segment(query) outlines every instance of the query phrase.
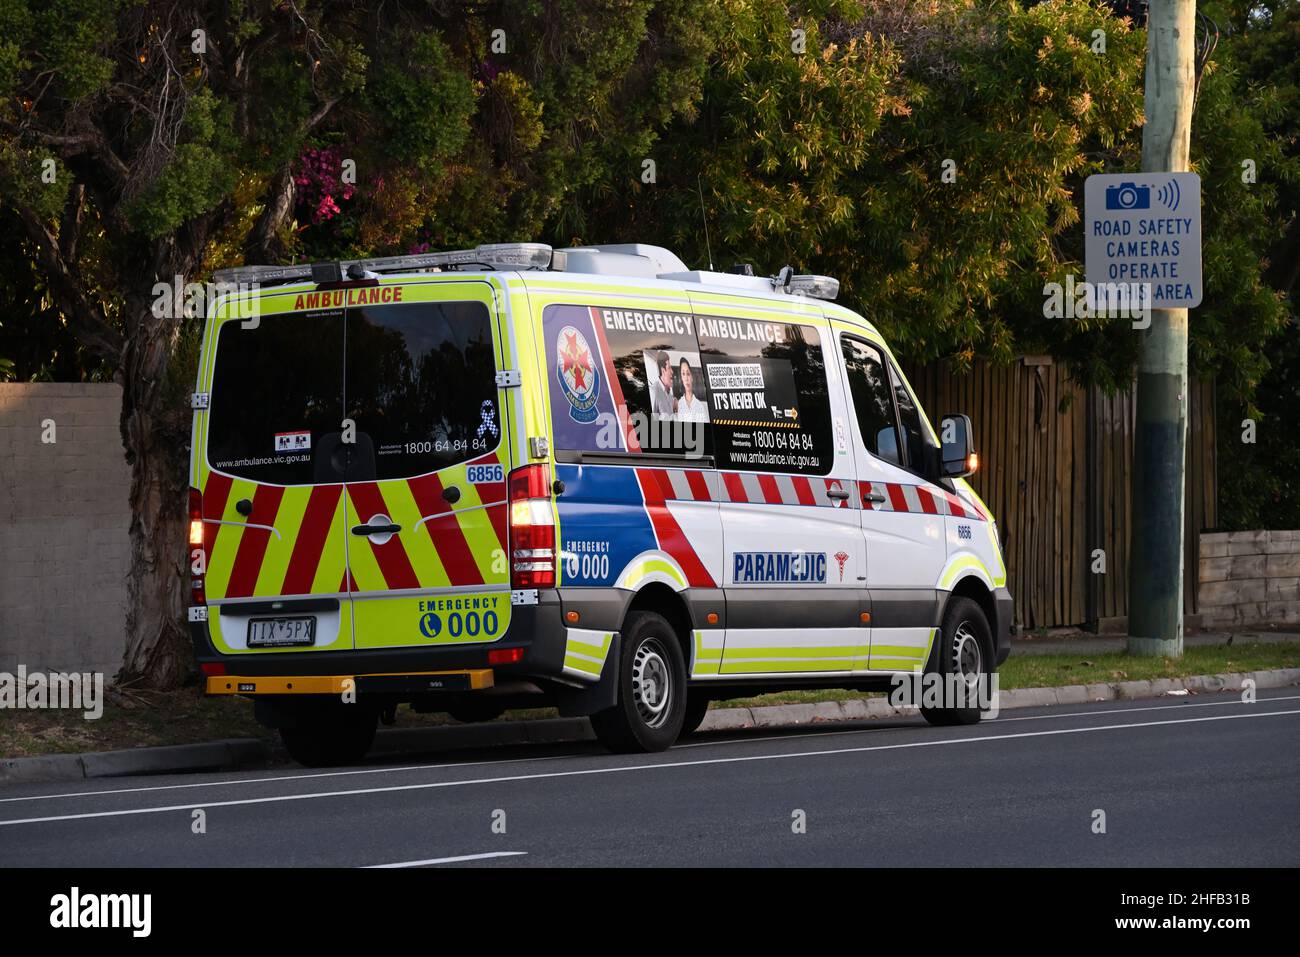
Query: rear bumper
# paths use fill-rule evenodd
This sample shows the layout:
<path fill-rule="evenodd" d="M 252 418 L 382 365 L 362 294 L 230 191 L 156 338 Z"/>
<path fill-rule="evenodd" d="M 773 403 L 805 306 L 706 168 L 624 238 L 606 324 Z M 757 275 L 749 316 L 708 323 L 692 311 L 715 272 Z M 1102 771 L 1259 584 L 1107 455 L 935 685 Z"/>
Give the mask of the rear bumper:
<path fill-rule="evenodd" d="M 1014 601 L 1007 587 L 1001 587 L 994 590 L 996 617 L 994 624 L 995 665 L 999 666 L 1008 658 L 1011 648 L 1011 633 L 1014 610 Z"/>
<path fill-rule="evenodd" d="M 419 694 L 434 692 L 485 690 L 494 686 L 494 671 L 485 668 L 416 673 L 345 675 L 292 675 L 270 676 L 231 675 L 207 677 L 205 692 L 210 695 L 319 695 L 340 696 L 351 691 L 360 693 Z"/>
<path fill-rule="evenodd" d="M 510 624 L 504 636 L 490 643 L 432 645 L 428 646 L 315 652 L 310 651 L 222 654 L 213 646 L 206 622 L 191 622 L 189 626 L 198 666 L 220 664 L 230 676 L 252 679 L 320 679 L 321 691 L 304 692 L 296 689 L 281 692 L 245 691 L 224 688 L 231 679 L 224 676 L 207 681 L 209 693 L 235 694 L 264 693 L 339 693 L 331 682 L 364 675 L 370 685 L 383 684 L 368 679 L 399 676 L 416 677 L 489 671 L 497 684 L 508 678 L 553 677 L 562 674 L 567 635 L 558 591 L 541 591 L 537 605 L 517 605 L 512 608 Z M 506 664 L 489 664 L 489 651 L 521 648 L 522 658 Z M 424 690 L 440 690 L 432 685 Z"/>

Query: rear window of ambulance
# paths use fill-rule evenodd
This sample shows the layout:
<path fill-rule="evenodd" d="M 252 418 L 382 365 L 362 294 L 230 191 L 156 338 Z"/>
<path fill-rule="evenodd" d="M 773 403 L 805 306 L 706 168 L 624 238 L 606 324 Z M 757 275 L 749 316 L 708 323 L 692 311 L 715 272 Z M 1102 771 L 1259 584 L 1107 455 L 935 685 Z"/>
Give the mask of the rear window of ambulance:
<path fill-rule="evenodd" d="M 326 433 L 339 431 L 343 416 L 344 310 L 330 311 L 263 315 L 251 329 L 238 320 L 226 321 L 218 333 L 211 389 L 207 450 L 209 465 L 235 477 L 283 485 L 313 483 L 313 453 Z"/>
<path fill-rule="evenodd" d="M 476 302 L 422 302 L 263 316 L 253 329 L 237 321 L 225 322 L 218 336 L 211 390 L 207 459 L 212 467 L 237 477 L 283 485 L 408 478 L 464 462 L 498 447 L 501 432 L 490 316 L 486 305 Z M 355 442 L 342 454 L 343 420 L 355 423 Z"/>
<path fill-rule="evenodd" d="M 373 447 L 374 479 L 409 478 L 455 465 L 495 449 L 500 442 L 502 418 L 498 408 L 490 314 L 485 304 L 478 302 L 418 303 L 351 308 L 347 314 L 345 407 L 360 436 Z"/>

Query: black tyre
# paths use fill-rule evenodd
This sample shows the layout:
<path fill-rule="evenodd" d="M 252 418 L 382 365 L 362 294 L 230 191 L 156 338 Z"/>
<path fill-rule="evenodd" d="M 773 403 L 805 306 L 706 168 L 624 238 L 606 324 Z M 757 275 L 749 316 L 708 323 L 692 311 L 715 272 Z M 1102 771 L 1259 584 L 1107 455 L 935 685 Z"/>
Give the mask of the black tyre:
<path fill-rule="evenodd" d="M 939 707 L 921 707 L 921 713 L 930 724 L 938 726 L 968 725 L 978 723 L 981 713 L 976 696 L 977 692 L 987 693 L 989 680 L 988 669 L 992 645 L 991 631 L 983 611 L 975 601 L 964 597 L 952 597 L 949 601 L 926 669 L 928 681 L 936 674 L 943 679 L 943 705 Z M 956 691 L 950 679 L 956 675 L 968 690 L 962 706 L 958 706 Z"/>
<path fill-rule="evenodd" d="M 339 706 L 336 712 L 321 716 L 319 720 L 301 723 L 280 729 L 281 738 L 288 753 L 295 761 L 307 767 L 329 767 L 355 763 L 363 759 L 371 747 L 376 731 L 377 714 L 373 710 L 352 706 Z"/>
<path fill-rule="evenodd" d="M 685 737 L 697 731 L 707 714 L 710 699 L 697 691 L 687 691 L 687 702 L 681 731 L 679 737 Z"/>
<path fill-rule="evenodd" d="M 628 618 L 621 634 L 618 679 L 618 704 L 591 716 L 591 722 L 598 740 L 612 751 L 621 753 L 662 751 L 670 747 L 681 733 L 687 704 L 685 667 L 678 638 L 667 620 L 654 612 L 634 612 Z"/>

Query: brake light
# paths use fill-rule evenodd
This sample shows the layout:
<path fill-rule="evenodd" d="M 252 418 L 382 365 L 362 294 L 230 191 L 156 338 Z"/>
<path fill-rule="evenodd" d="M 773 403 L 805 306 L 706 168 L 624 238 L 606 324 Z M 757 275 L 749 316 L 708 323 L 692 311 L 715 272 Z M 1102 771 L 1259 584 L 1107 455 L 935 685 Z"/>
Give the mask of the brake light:
<path fill-rule="evenodd" d="M 200 668 L 201 672 L 206 676 L 214 677 L 228 674 L 225 663 L 216 663 L 201 663 Z"/>
<path fill-rule="evenodd" d="M 204 526 L 202 514 L 202 493 L 192 486 L 189 490 L 189 565 L 191 576 L 191 605 L 206 605 L 205 589 L 206 555 L 204 544 Z"/>
<path fill-rule="evenodd" d="M 505 649 L 494 649 L 489 651 L 488 656 L 488 665 L 499 665 L 517 663 L 523 659 L 525 649 L 521 648 L 507 648 Z"/>
<path fill-rule="evenodd" d="M 550 474 L 548 465 L 527 465 L 512 471 L 508 478 L 509 527 L 511 587 L 517 589 L 552 588 L 556 583 L 555 554 L 555 517 L 551 499 Z"/>

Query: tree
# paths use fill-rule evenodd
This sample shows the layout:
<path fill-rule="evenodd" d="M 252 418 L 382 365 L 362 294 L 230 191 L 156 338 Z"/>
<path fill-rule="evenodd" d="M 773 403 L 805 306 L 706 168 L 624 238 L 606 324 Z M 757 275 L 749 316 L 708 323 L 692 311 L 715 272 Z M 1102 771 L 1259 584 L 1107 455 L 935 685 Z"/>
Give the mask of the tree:
<path fill-rule="evenodd" d="M 575 183 L 597 190 L 670 119 L 690 111 L 708 47 L 709 6 L 699 0 L 637 1 L 606 8 L 569 0 L 473 5 L 398 1 L 370 11 L 338 0 L 242 0 L 229 4 L 149 0 L 0 0 L 0 215 L 13 217 L 62 324 L 92 362 L 105 362 L 123 385 L 122 437 L 132 472 L 127 644 L 120 680 L 171 687 L 192 667 L 183 625 L 185 474 L 196 321 L 182 289 L 215 266 L 242 260 L 273 261 L 297 254 L 390 251 L 407 243 L 422 223 L 429 240 L 466 242 L 536 231 L 544 219 L 564 220 L 566 196 Z M 337 146 L 358 173 L 346 220 L 297 223 L 303 152 Z"/>
<path fill-rule="evenodd" d="M 841 279 L 841 298 L 876 323 L 899 351 L 914 361 L 1045 352 L 1069 362 L 1077 378 L 1116 387 L 1129 383 L 1138 344 L 1126 318 L 1050 318 L 1044 312 L 1045 284 L 1082 276 L 1081 184 L 1089 174 L 1137 169 L 1141 127 L 1144 33 L 1100 4 L 1071 0 L 1032 5 L 1007 2 L 884 0 L 808 2 L 792 14 L 783 0 L 723 0 L 726 24 L 705 83 L 699 121 L 679 121 L 663 138 L 673 155 L 657 186 L 626 185 L 632 199 L 607 204 L 594 232 L 602 237 L 664 241 L 696 263 L 706 260 L 696 183 L 701 183 L 717 262 L 747 261 L 770 273 L 786 263 Z M 1212 63 L 1203 83 L 1192 156 L 1206 181 L 1206 301 L 1196 314 L 1192 351 L 1200 374 L 1221 374 L 1226 389 L 1252 389 L 1264 365 L 1261 346 L 1280 324 L 1286 311 L 1265 280 L 1261 264 L 1281 222 L 1271 190 L 1242 191 L 1240 156 L 1276 157 L 1277 147 L 1259 120 L 1262 101 L 1245 90 L 1236 71 Z M 806 30 L 806 53 L 791 49 L 791 28 Z"/>

